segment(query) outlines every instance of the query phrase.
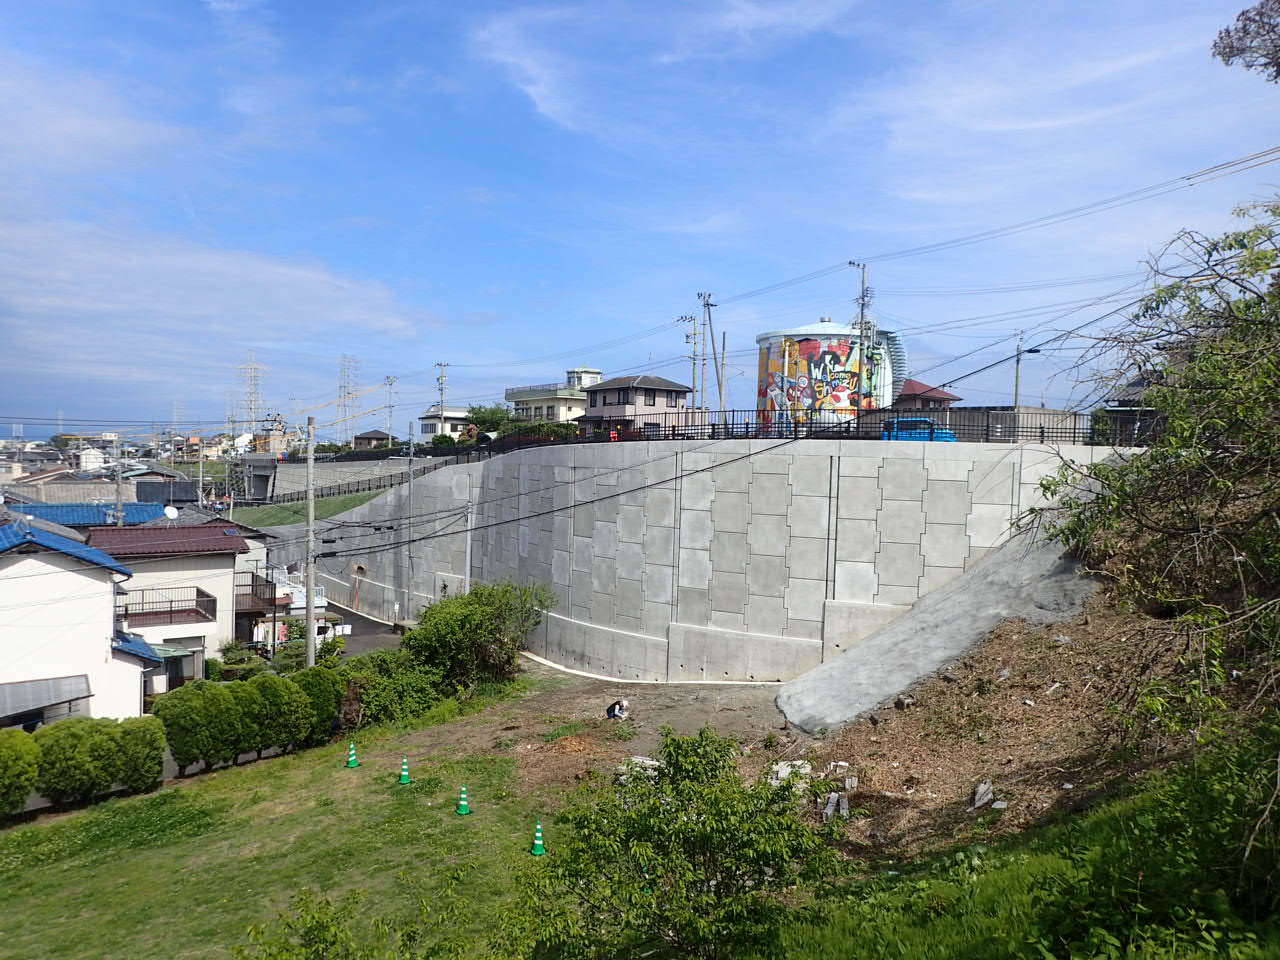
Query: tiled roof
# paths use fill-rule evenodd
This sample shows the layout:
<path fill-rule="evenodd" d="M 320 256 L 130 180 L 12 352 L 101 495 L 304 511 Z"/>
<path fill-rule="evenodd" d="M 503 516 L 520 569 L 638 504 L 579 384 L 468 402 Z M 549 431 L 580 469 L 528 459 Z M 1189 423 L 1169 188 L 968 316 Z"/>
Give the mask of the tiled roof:
<path fill-rule="evenodd" d="M 930 399 L 951 400 L 960 400 L 961 398 L 940 388 L 932 387 L 917 380 L 911 379 L 905 379 L 900 397 L 919 396 Z"/>
<path fill-rule="evenodd" d="M 33 504 L 13 504 L 9 509 L 69 527 L 104 525 L 113 523 L 109 512 L 114 510 L 114 504 L 86 503 L 37 503 Z M 164 504 L 131 502 L 123 504 L 125 526 L 130 526 L 144 523 L 163 516 Z"/>
<path fill-rule="evenodd" d="M 104 551 L 69 538 L 32 526 L 10 522 L 0 526 L 0 554 L 17 548 L 33 546 L 60 553 L 91 564 L 103 567 L 131 577 L 133 572 Z"/>
<path fill-rule="evenodd" d="M 665 378 L 648 375 L 633 375 L 613 378 L 600 383 L 593 384 L 582 389 L 589 391 L 623 388 L 674 390 L 684 392 L 691 392 L 692 388 Z"/>
<path fill-rule="evenodd" d="M 215 525 L 216 524 L 237 529 L 245 536 L 276 538 L 276 535 L 249 525 L 223 517 L 218 512 L 189 504 L 179 510 L 177 518 L 171 520 L 164 516 L 147 522 L 142 526 L 151 527 Z"/>
<path fill-rule="evenodd" d="M 356 435 L 355 439 L 390 439 L 391 435 L 381 430 L 371 430 Z"/>
<path fill-rule="evenodd" d="M 151 526 L 119 527 L 110 526 L 89 528 L 89 544 L 118 557 L 162 556 L 248 552 L 248 546 L 238 530 L 227 523 L 183 527 Z"/>

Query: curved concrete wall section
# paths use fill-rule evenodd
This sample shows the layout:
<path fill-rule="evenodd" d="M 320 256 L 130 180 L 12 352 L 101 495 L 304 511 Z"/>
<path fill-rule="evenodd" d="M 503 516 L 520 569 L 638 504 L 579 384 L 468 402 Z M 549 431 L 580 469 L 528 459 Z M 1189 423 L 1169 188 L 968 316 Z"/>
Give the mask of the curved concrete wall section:
<path fill-rule="evenodd" d="M 529 643 L 535 652 L 559 664 L 627 680 L 788 680 L 845 651 L 900 616 L 920 597 L 952 581 L 1008 536 L 1013 519 L 1040 499 L 1039 482 L 1065 459 L 1086 463 L 1113 452 L 1105 447 L 808 440 L 794 443 L 744 440 L 695 444 L 676 442 L 572 445 L 520 451 L 481 463 L 445 468 L 415 483 L 412 501 L 402 486 L 339 518 L 346 521 L 391 523 L 392 529 L 321 549 L 368 545 L 368 553 L 321 561 L 322 582 L 333 599 L 386 619 L 403 619 L 419 605 L 461 585 L 465 552 L 460 511 L 473 503 L 472 576 L 479 580 L 537 580 L 552 584 L 560 603 Z M 434 538 L 385 550 L 385 546 L 429 535 Z"/>

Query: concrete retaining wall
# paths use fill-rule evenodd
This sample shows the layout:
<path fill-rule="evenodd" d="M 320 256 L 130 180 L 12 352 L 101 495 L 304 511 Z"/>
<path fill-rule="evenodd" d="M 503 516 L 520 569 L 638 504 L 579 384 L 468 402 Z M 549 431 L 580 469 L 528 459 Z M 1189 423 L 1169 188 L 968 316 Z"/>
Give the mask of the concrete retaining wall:
<path fill-rule="evenodd" d="M 843 652 L 902 615 L 920 597 L 952 581 L 1007 536 L 1014 517 L 1040 500 L 1038 482 L 1065 458 L 1084 463 L 1113 452 L 1105 447 L 813 440 L 794 442 L 743 440 L 697 444 L 670 442 L 571 445 L 520 451 L 480 463 L 447 468 L 416 482 L 412 502 L 402 486 L 341 517 L 344 522 L 379 519 L 395 528 L 320 549 L 369 545 L 367 553 L 321 562 L 322 582 L 334 598 L 385 619 L 402 619 L 445 589 L 459 589 L 465 552 L 459 510 L 473 502 L 472 576 L 480 580 L 537 580 L 552 584 L 560 605 L 531 643 L 537 653 L 563 665 L 623 679 L 785 680 Z M 410 547 L 378 548 L 434 534 Z M 345 538 L 359 532 L 347 526 L 335 535 Z"/>

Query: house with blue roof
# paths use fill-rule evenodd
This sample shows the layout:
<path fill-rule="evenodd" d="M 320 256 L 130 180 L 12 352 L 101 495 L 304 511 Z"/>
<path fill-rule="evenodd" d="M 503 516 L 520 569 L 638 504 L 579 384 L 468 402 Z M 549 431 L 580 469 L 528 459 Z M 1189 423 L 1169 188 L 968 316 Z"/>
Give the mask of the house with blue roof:
<path fill-rule="evenodd" d="M 54 523 L 0 508 L 0 727 L 32 727 L 73 715 L 120 718 L 142 715 L 145 697 L 165 689 L 164 655 L 137 637 L 117 631 L 117 592 L 133 575 L 132 569 L 115 556 L 88 544 L 82 534 Z"/>
<path fill-rule="evenodd" d="M 14 503 L 6 505 L 11 511 L 73 528 L 82 528 L 113 525 L 116 521 L 114 503 Z M 164 517 L 165 503 L 129 502 L 121 504 L 124 526 L 134 526 L 159 520 Z"/>

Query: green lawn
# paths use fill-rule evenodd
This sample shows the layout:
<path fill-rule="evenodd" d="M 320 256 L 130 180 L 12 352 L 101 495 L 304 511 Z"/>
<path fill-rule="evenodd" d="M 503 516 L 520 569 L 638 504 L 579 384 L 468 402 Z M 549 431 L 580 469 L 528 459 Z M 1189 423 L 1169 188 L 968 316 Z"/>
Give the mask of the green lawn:
<path fill-rule="evenodd" d="M 150 795 L 109 801 L 88 810 L 0 832 L 0 958 L 226 958 L 251 924 L 267 921 L 301 887 L 331 895 L 358 889 L 369 891 L 369 909 L 382 916 L 411 912 L 414 896 L 442 891 L 454 867 L 468 867 L 463 893 L 476 931 L 492 929 L 509 896 L 514 872 L 527 860 L 533 825 L 549 798 L 514 793 L 515 758 L 500 751 L 467 754 L 447 747 L 449 724 L 364 734 L 357 741 L 364 765 L 346 769 L 346 742 L 195 777 Z M 459 786 L 467 784 L 472 816 L 460 817 L 453 812 Z M 409 753 L 415 785 L 397 783 L 401 753 Z M 512 693 L 530 690 L 534 682 L 525 680 L 510 689 Z M 450 700 L 440 716 L 458 712 Z"/>
<path fill-rule="evenodd" d="M 239 508 L 230 515 L 233 519 L 251 526 L 262 527 L 300 523 L 306 520 L 306 502 L 294 502 L 286 504 Z M 325 519 L 355 508 L 382 494 L 386 490 L 375 490 L 315 500 L 315 519 Z"/>

